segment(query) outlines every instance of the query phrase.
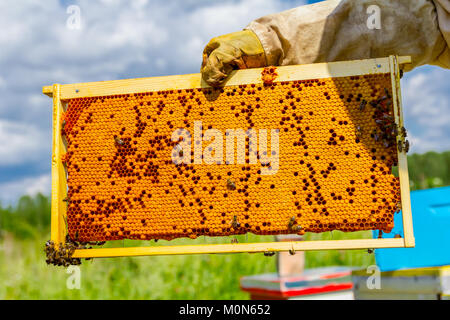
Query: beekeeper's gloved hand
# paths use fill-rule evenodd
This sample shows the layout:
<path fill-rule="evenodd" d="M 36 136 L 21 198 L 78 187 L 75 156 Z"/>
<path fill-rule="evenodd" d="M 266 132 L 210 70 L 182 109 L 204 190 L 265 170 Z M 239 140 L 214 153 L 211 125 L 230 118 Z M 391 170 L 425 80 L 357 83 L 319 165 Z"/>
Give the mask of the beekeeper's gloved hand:
<path fill-rule="evenodd" d="M 245 30 L 228 34 L 213 38 L 207 45 L 203 52 L 203 60 L 201 70 L 203 79 L 210 85 L 216 87 L 221 85 L 233 69 L 240 69 L 262 67 L 266 66 L 266 59 L 264 50 L 260 41 L 254 32 L 250 30 Z"/>

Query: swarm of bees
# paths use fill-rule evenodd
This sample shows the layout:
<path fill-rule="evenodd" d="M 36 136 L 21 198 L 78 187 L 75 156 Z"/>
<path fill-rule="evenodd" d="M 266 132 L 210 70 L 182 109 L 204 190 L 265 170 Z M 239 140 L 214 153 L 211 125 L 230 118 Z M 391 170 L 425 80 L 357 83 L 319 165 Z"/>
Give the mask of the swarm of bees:
<path fill-rule="evenodd" d="M 398 132 L 397 126 L 393 115 L 392 104 L 391 96 L 388 89 L 384 88 L 385 95 L 376 100 L 370 102 L 371 106 L 375 109 L 374 116 L 377 129 L 373 129 L 372 136 L 376 141 L 381 141 L 385 148 L 390 148 L 395 145 L 395 143 Z"/>
<path fill-rule="evenodd" d="M 408 140 L 406 140 L 407 134 L 406 128 L 402 127 L 400 133 L 400 140 L 398 140 L 397 144 L 399 152 L 403 152 L 408 153 L 410 145 Z"/>
<path fill-rule="evenodd" d="M 62 243 L 55 245 L 54 241 L 48 240 L 45 245 L 44 251 L 46 254 L 46 263 L 51 265 L 67 267 L 71 265 L 81 265 L 81 259 L 71 257 L 77 248 L 73 243 L 67 242 L 63 244 Z"/>
<path fill-rule="evenodd" d="M 384 88 L 385 95 L 378 99 L 370 102 L 370 104 L 375 110 L 375 122 L 379 129 L 374 129 L 371 136 L 377 141 L 381 141 L 386 149 L 397 145 L 399 152 L 403 152 L 407 153 L 409 150 L 409 141 L 406 139 L 407 133 L 404 127 L 399 131 L 392 112 L 392 98 L 387 88 Z M 368 103 L 362 99 L 359 110 L 363 112 L 365 105 Z M 357 126 L 357 136 L 361 134 L 361 128 Z M 398 135 L 400 139 L 396 142 Z"/>
<path fill-rule="evenodd" d="M 100 246 L 105 244 L 104 240 L 103 242 L 79 242 L 71 240 L 70 236 L 66 234 L 66 239 L 64 243 L 60 243 L 56 245 L 54 241 L 50 240 L 45 243 L 44 251 L 46 255 L 46 263 L 50 265 L 60 266 L 65 267 L 72 265 L 81 265 L 81 259 L 72 257 L 75 251 L 79 249 L 91 249 L 93 245 Z"/>

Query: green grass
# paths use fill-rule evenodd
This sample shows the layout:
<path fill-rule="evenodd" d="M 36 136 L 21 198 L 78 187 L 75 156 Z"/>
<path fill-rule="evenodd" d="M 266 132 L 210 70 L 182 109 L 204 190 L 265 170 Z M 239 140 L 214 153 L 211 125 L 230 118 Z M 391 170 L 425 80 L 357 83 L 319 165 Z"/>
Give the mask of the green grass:
<path fill-rule="evenodd" d="M 0 279 L 4 282 L 0 286 L 0 299 L 248 299 L 249 295 L 239 290 L 239 277 L 276 271 L 275 257 L 266 257 L 262 254 L 229 254 L 149 257 L 98 259 L 83 262 L 81 266 L 81 290 L 70 290 L 65 286 L 69 275 L 64 268 L 46 265 L 42 246 L 47 238 L 19 240 L 7 235 L 0 242 Z M 361 249 L 353 251 L 334 251 L 306 252 L 306 268 L 336 265 L 345 265 L 366 267 L 374 263 L 374 257 Z M 370 237 L 369 232 L 354 234 L 346 234 L 345 238 Z M 247 241 L 262 241 L 261 237 L 249 235 Z M 331 234 L 307 236 L 309 237 L 329 239 Z M 339 239 L 345 236 L 339 232 L 333 232 L 333 239 Z M 193 243 L 185 239 L 173 241 L 177 244 Z M 223 239 L 207 239 L 208 243 L 223 241 Z M 240 242 L 246 241 L 246 236 L 238 236 Z M 199 243 L 203 239 L 197 239 L 194 243 Z M 269 236 L 265 240 L 272 240 Z"/>

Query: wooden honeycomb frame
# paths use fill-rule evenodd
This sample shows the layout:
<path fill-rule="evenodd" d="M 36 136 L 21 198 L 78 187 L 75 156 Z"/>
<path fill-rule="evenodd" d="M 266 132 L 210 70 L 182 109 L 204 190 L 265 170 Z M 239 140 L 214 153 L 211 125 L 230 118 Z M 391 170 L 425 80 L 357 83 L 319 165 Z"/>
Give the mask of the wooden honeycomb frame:
<path fill-rule="evenodd" d="M 64 201 L 67 196 L 67 176 L 61 157 L 66 151 L 65 141 L 61 135 L 61 116 L 65 109 L 67 100 L 72 98 L 89 97 L 174 89 L 201 88 L 207 87 L 198 73 L 190 75 L 109 81 L 103 82 L 47 86 L 43 88 L 43 93 L 53 98 L 53 137 L 52 170 L 51 239 L 55 243 L 64 243 L 67 233 L 65 220 L 67 207 Z M 290 242 L 246 243 L 171 246 L 133 247 L 82 249 L 75 250 L 73 258 L 82 258 L 132 256 L 186 254 L 260 252 L 348 249 L 364 249 L 406 247 L 415 247 L 409 192 L 409 183 L 406 152 L 398 152 L 398 164 L 402 204 L 403 226 L 404 238 L 380 239 L 364 239 Z M 400 85 L 400 65 L 411 62 L 410 57 L 391 56 L 386 58 L 292 66 L 278 67 L 276 71 L 278 75 L 274 82 L 351 76 L 384 73 L 391 73 L 393 104 L 396 124 L 401 128 L 403 124 Z M 256 84 L 262 83 L 261 74 L 262 68 L 235 71 L 225 85 Z"/>

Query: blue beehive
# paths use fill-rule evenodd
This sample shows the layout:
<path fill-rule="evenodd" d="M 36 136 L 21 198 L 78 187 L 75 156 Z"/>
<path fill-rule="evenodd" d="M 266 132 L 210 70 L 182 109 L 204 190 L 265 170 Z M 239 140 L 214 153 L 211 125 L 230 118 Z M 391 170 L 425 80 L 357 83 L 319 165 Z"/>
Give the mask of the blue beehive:
<path fill-rule="evenodd" d="M 375 255 L 377 264 L 382 271 L 392 271 L 401 269 L 427 267 L 450 265 L 450 187 L 445 187 L 415 191 L 411 192 L 411 201 L 415 242 L 415 248 L 409 248 L 377 249 Z M 401 214 L 397 214 L 394 219 L 395 226 L 391 233 L 387 234 L 383 234 L 383 238 L 393 238 L 396 234 L 400 234 L 403 238 L 403 226 Z M 378 231 L 372 233 L 374 238 L 378 238 Z"/>

